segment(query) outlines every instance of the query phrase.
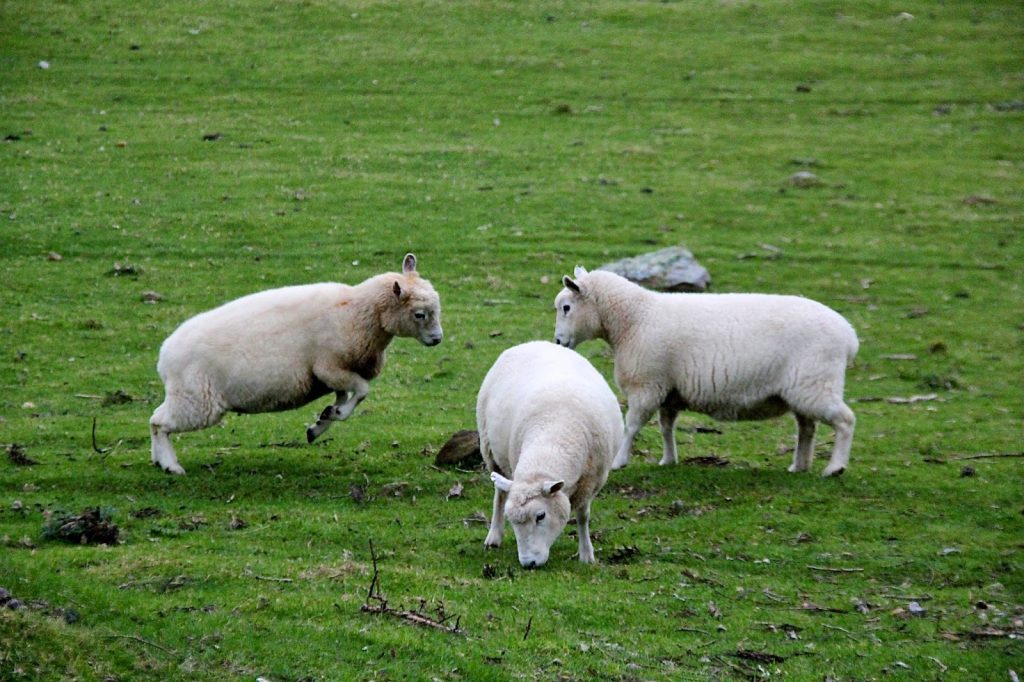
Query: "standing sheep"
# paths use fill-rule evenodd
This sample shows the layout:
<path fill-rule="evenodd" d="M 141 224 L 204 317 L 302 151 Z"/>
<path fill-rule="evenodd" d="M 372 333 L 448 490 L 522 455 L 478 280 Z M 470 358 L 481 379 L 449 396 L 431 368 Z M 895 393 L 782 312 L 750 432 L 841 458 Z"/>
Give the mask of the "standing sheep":
<path fill-rule="evenodd" d="M 202 429 L 218 423 L 226 412 L 253 413 L 279 411 L 300 407 L 333 391 L 337 401 L 323 410 L 315 424 L 307 429 L 307 441 L 312 442 L 335 421 L 345 420 L 368 394 L 368 382 L 381 373 L 386 348 L 395 336 L 417 338 L 423 345 L 434 346 L 442 341 L 439 296 L 428 281 L 418 276 L 414 254 L 405 255 L 402 273 L 379 274 L 353 287 L 335 282 L 278 288 L 245 296 L 187 320 L 162 344 L 157 368 L 167 395 L 150 419 L 152 462 L 170 473 L 183 474 L 168 434 Z"/>
<path fill-rule="evenodd" d="M 505 515 L 511 522 L 516 538 L 519 560 L 523 567 L 534 568 L 547 563 L 550 548 L 565 526 L 572 508 L 576 513 L 580 562 L 591 563 L 595 560 L 589 533 L 590 503 L 606 482 L 612 459 L 622 439 L 623 426 L 619 404 L 606 382 L 587 360 L 575 352 L 548 342 L 537 341 L 515 346 L 502 353 L 484 379 L 478 397 L 476 412 L 481 450 L 495 486 L 492 520 L 484 546 L 499 547 L 503 538 Z"/>
<path fill-rule="evenodd" d="M 835 429 L 835 443 L 824 476 L 842 473 L 847 468 L 855 421 L 854 415 L 843 399 L 845 370 L 859 350 L 855 330 L 841 315 L 821 304 L 803 297 L 754 294 L 671 294 L 651 292 L 615 274 L 576 267 L 575 278 L 563 277 L 564 289 L 556 296 L 556 343 L 572 348 L 587 339 L 602 338 L 610 344 L 614 355 L 615 379 L 628 401 L 625 436 L 612 468 L 625 467 L 637 432 L 658 409 L 664 445 L 663 465 L 677 462 L 674 427 L 678 411 L 688 409 L 723 420 L 749 420 L 775 417 L 792 410 L 798 425 L 797 445 L 789 471 L 807 471 L 812 461 L 816 421 L 826 422 Z"/>

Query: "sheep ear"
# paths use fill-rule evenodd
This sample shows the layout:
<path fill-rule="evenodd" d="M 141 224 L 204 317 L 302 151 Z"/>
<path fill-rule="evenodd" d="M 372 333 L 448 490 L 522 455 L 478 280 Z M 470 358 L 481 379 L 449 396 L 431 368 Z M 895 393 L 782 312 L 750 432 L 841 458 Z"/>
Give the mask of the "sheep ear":
<path fill-rule="evenodd" d="M 492 472 L 490 476 L 491 479 L 497 489 L 503 492 L 509 492 L 513 482 L 512 480 L 508 479 L 496 472 Z"/>
<path fill-rule="evenodd" d="M 393 291 L 396 297 L 397 298 L 401 298 L 402 293 L 402 289 L 399 283 L 396 280 L 393 285 Z"/>
<path fill-rule="evenodd" d="M 577 294 L 581 294 L 581 290 L 577 282 L 566 275 L 563 279 L 563 285 L 570 290 Z"/>
<path fill-rule="evenodd" d="M 544 496 L 552 496 L 563 488 L 565 484 L 564 480 L 560 480 L 556 481 L 545 481 L 542 488 Z"/>
<path fill-rule="evenodd" d="M 588 274 L 588 271 L 583 266 L 577 265 L 574 270 L 574 275 L 576 278 L 580 278 Z"/>
<path fill-rule="evenodd" d="M 415 272 L 416 268 L 417 260 L 415 254 L 409 253 L 404 257 L 403 264 L 403 274 L 409 274 Z"/>

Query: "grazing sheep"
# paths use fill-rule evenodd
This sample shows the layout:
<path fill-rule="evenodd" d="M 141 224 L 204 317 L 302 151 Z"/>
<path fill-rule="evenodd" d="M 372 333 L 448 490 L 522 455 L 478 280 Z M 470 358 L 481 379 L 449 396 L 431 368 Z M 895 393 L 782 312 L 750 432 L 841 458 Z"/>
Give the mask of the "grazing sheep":
<path fill-rule="evenodd" d="M 522 566 L 533 569 L 547 562 L 550 548 L 568 522 L 571 507 L 576 512 L 580 562 L 594 563 L 594 553 L 589 534 L 590 503 L 606 481 L 612 459 L 622 439 L 623 426 L 619 403 L 603 378 L 586 359 L 575 352 L 548 342 L 537 341 L 516 346 L 503 352 L 486 375 L 479 393 L 476 411 L 481 450 L 495 486 L 493 513 L 485 547 L 500 547 L 506 514 L 516 535 L 519 560 Z"/>
<path fill-rule="evenodd" d="M 626 466 L 632 444 L 640 428 L 659 410 L 664 452 L 661 465 L 677 462 L 674 428 L 677 413 L 685 408 L 723 420 L 746 420 L 770 418 L 792 411 L 796 417 L 799 435 L 790 471 L 806 471 L 811 465 L 816 420 L 827 423 L 835 429 L 835 443 L 824 476 L 842 473 L 848 464 L 855 418 L 843 399 L 845 369 L 857 354 L 858 342 L 854 329 L 841 315 L 821 304 L 803 297 L 754 294 L 668 294 L 648 291 L 611 272 L 590 272 L 578 267 L 574 278 L 563 277 L 564 289 L 556 296 L 556 343 L 571 348 L 593 337 L 607 340 L 614 354 L 615 379 L 628 401 L 625 436 L 612 468 Z"/>
<path fill-rule="evenodd" d="M 162 344 L 157 369 L 165 386 L 166 398 L 151 416 L 152 462 L 174 474 L 183 474 L 168 434 L 201 429 L 218 423 L 226 412 L 255 413 L 287 410 L 304 405 L 333 391 L 337 400 L 323 411 L 315 424 L 306 430 L 309 443 L 324 432 L 333 421 L 345 420 L 368 394 L 368 383 L 381 372 L 386 348 L 394 336 L 413 337 L 429 347 L 442 341 L 439 297 L 429 282 L 418 276 L 415 255 L 407 254 L 403 262 L 403 272 L 380 274 L 354 286 L 337 283 L 322 283 L 273 289 L 245 296 L 187 320 Z"/>

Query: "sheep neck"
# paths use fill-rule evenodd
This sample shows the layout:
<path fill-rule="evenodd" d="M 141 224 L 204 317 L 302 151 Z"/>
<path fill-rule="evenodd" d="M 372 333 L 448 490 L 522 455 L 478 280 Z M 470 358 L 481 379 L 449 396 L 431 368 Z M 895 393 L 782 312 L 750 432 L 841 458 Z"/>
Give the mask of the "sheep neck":
<path fill-rule="evenodd" d="M 516 466 L 515 481 L 527 483 L 538 483 L 554 480 L 564 480 L 566 484 L 566 491 L 569 495 L 577 484 L 579 476 L 578 467 L 569 464 L 575 460 L 570 453 L 579 446 L 571 439 L 565 440 L 546 432 L 524 442 Z"/>
<path fill-rule="evenodd" d="M 347 325 L 363 330 L 359 337 L 359 343 L 352 348 L 349 359 L 350 368 L 365 379 L 372 379 L 379 373 L 383 364 L 383 354 L 395 336 L 384 328 L 384 317 L 391 303 L 388 297 L 393 297 L 391 286 L 394 276 L 378 276 L 370 279 L 353 288 L 353 295 L 348 299 L 350 303 L 346 308 L 350 319 Z"/>
<path fill-rule="evenodd" d="M 596 277 L 592 296 L 600 312 L 601 326 L 601 337 L 609 343 L 613 351 L 628 340 L 634 333 L 649 304 L 649 299 L 653 294 L 639 286 L 615 275 Z"/>

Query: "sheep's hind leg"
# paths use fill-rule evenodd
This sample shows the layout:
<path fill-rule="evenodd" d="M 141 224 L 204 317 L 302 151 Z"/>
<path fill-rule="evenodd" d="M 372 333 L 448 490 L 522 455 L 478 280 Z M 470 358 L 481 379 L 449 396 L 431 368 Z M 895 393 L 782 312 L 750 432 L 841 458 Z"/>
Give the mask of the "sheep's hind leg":
<path fill-rule="evenodd" d="M 336 373 L 333 381 L 326 381 L 320 376 L 321 380 L 336 391 L 336 402 L 323 410 L 314 425 L 307 428 L 307 440 L 310 444 L 326 431 L 334 421 L 342 421 L 348 418 L 359 404 L 367 397 L 369 386 L 366 381 L 354 373 L 345 370 L 341 370 Z"/>
<path fill-rule="evenodd" d="M 577 525 L 577 530 L 579 542 L 579 560 L 583 563 L 595 563 L 595 556 L 589 532 L 590 502 L 588 501 L 579 505 L 576 511 Z"/>
<path fill-rule="evenodd" d="M 792 472 L 803 472 L 809 470 L 813 458 L 816 424 L 814 419 L 796 413 L 795 417 L 798 427 L 797 441 L 794 452 L 792 463 L 788 470 Z"/>
<path fill-rule="evenodd" d="M 503 539 L 504 529 L 504 506 L 507 493 L 495 488 L 494 495 L 491 521 L 488 534 L 485 539 L 485 547 L 492 548 L 499 548 Z"/>
<path fill-rule="evenodd" d="M 838 475 L 844 472 L 848 465 L 855 423 L 855 416 L 851 409 L 844 403 L 840 403 L 840 407 L 832 418 L 826 421 L 835 429 L 835 441 L 829 463 L 823 471 L 822 476 L 828 476 Z"/>

